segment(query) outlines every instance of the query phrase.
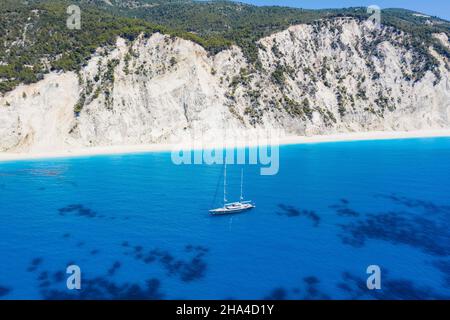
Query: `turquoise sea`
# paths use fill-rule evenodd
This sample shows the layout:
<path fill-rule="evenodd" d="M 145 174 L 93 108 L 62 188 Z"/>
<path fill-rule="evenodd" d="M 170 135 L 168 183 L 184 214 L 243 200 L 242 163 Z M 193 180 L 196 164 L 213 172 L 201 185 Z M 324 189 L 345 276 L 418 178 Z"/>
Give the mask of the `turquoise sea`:
<path fill-rule="evenodd" d="M 173 165 L 170 153 L 156 153 L 8 162 L 0 163 L 0 299 L 450 299 L 450 138 L 379 141 L 348 142 L 285 146 L 280 148 L 280 169 L 276 176 L 260 176 L 260 166 L 245 165 L 245 195 L 258 205 L 254 211 L 232 216 L 214 217 L 208 215 L 208 210 L 220 204 L 221 165 Z M 229 165 L 228 172 L 230 200 L 238 199 L 241 166 Z M 67 290 L 67 265 L 78 265 L 81 270 L 81 290 Z M 381 290 L 367 290 L 368 265 L 378 265 L 381 269 Z"/>

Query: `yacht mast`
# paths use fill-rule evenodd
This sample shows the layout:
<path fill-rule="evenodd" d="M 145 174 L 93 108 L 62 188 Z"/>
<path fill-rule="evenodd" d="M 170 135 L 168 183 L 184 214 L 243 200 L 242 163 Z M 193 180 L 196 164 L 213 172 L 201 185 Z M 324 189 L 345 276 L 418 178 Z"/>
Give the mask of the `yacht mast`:
<path fill-rule="evenodd" d="M 241 169 L 241 188 L 240 201 L 243 201 L 244 200 L 243 195 L 243 169 Z"/>
<path fill-rule="evenodd" d="M 227 166 L 226 161 L 225 159 L 224 172 L 224 206 L 225 206 L 227 202 L 226 193 L 226 181 L 227 175 L 226 177 L 227 171 Z"/>

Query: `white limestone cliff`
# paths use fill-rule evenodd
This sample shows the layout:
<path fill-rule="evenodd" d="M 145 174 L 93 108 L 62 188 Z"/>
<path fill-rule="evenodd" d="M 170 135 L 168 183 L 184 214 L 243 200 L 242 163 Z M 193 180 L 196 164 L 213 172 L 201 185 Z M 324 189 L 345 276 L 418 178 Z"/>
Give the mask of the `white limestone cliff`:
<path fill-rule="evenodd" d="M 88 64 L 78 73 L 51 73 L 38 83 L 20 86 L 0 98 L 0 151 L 28 152 L 57 151 L 78 147 L 164 143 L 173 143 L 195 131 L 219 135 L 225 128 L 230 135 L 253 129 L 279 129 L 289 135 L 310 135 L 352 132 L 413 130 L 450 128 L 450 75 L 447 61 L 436 53 L 432 52 L 440 63 L 439 72 L 428 71 L 419 77 L 417 73 L 422 63 L 413 49 L 403 45 L 408 36 L 391 28 L 375 29 L 372 25 L 348 18 L 340 18 L 309 25 L 298 25 L 260 40 L 258 44 L 261 67 L 255 70 L 248 64 L 240 48 L 233 47 L 213 56 L 196 43 L 156 33 L 149 38 L 140 37 L 131 44 L 120 38 L 114 48 L 99 48 Z M 436 35 L 446 46 L 450 45 L 446 36 Z M 82 109 L 78 114 L 73 113 L 76 108 Z"/>

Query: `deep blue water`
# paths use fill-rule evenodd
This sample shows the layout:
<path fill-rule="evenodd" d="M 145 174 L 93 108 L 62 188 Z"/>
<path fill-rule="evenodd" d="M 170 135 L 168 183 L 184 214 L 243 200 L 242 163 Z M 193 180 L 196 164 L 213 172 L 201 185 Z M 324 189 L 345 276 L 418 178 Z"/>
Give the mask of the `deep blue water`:
<path fill-rule="evenodd" d="M 140 154 L 0 163 L 0 299 L 96 298 L 101 299 L 148 298 L 153 299 L 258 299 L 262 298 L 283 299 L 421 299 L 450 298 L 450 139 L 439 138 L 284 146 L 280 150 L 280 172 L 274 176 L 260 176 L 258 166 L 246 166 L 246 196 L 256 202 L 257 208 L 245 214 L 223 217 L 208 216 L 222 171 L 222 166 L 173 166 L 169 153 Z M 69 263 L 79 265 L 82 272 L 82 290 L 74 292 L 66 289 L 66 267 Z M 366 268 L 374 263 L 382 269 L 382 291 L 369 291 L 366 286 Z M 240 166 L 229 166 L 230 198 L 238 198 Z"/>

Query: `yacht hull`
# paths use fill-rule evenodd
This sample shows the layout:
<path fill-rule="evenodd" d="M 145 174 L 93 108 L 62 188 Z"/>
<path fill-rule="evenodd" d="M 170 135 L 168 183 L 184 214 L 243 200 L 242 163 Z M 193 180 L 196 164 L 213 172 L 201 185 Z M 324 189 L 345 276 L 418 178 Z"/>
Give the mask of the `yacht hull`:
<path fill-rule="evenodd" d="M 236 214 L 244 212 L 249 211 L 255 208 L 255 206 L 251 205 L 249 205 L 244 207 L 238 208 L 222 208 L 211 210 L 209 211 L 211 215 L 225 215 Z"/>

